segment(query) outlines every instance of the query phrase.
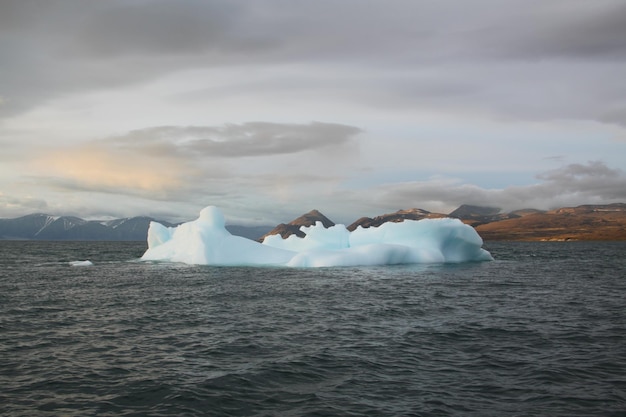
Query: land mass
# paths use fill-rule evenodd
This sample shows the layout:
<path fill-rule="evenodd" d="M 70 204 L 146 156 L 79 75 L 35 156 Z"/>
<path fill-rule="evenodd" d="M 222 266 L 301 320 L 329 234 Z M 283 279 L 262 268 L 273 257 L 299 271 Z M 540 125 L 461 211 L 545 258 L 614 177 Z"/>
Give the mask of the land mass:
<path fill-rule="evenodd" d="M 419 220 L 427 218 L 438 218 L 449 217 L 456 218 L 474 227 L 484 240 L 547 241 L 591 240 L 626 240 L 626 204 L 622 203 L 604 205 L 585 205 L 574 207 L 568 207 L 547 211 L 532 209 L 522 209 L 503 214 L 499 208 L 467 205 L 463 205 L 449 214 L 435 213 L 416 208 L 401 210 L 396 212 L 377 216 L 373 218 L 363 217 L 348 226 L 348 230 L 352 231 L 359 227 L 377 227 L 386 222 L 401 222 L 405 220 Z M 284 239 L 301 226 L 311 226 L 317 217 L 327 227 L 323 219 L 329 220 L 318 211 L 314 210 L 290 222 L 287 229 L 283 223 L 266 234 L 280 234 Z"/>
<path fill-rule="evenodd" d="M 167 227 L 173 227 L 178 225 L 166 221 L 154 219 L 150 217 L 137 217 L 118 219 L 105 221 L 87 220 L 72 216 L 66 216 L 56 217 L 45 214 L 33 214 L 13 219 L 0 219 L 0 240 L 46 240 L 69 241 L 146 241 L 148 228 L 151 221 L 155 221 Z M 252 239 L 256 239 L 268 231 L 272 226 L 246 226 L 230 225 L 226 227 L 232 234 Z"/>
<path fill-rule="evenodd" d="M 606 205 L 586 205 L 564 208 L 543 212 L 515 213 L 520 216 L 497 221 L 480 224 L 474 226 L 484 240 L 551 241 L 588 240 L 626 240 L 626 204 L 619 204 Z"/>
<path fill-rule="evenodd" d="M 467 205 L 463 205 L 448 214 L 431 212 L 418 208 L 406 209 L 373 217 L 362 217 L 346 227 L 351 231 L 359 227 L 377 227 L 384 223 L 447 217 L 457 218 L 474 227 L 484 240 L 541 241 L 598 240 L 626 240 L 626 204 L 622 203 L 604 205 L 583 205 L 575 207 L 566 207 L 548 211 L 525 209 L 504 213 L 499 208 Z M 147 217 L 137 217 L 104 221 L 89 221 L 70 216 L 55 217 L 44 214 L 33 214 L 13 219 L 0 219 L 0 239 L 25 240 L 78 240 L 145 241 L 150 221 L 156 221 L 168 227 L 172 227 L 177 225 Z M 320 222 L 327 228 L 336 224 L 318 210 L 313 210 L 287 223 L 282 223 L 276 227 L 268 226 L 249 226 L 230 225 L 226 227 L 232 234 L 262 241 L 266 235 L 280 234 L 284 239 L 293 234 L 301 237 L 305 234 L 300 230 L 300 226 L 310 226 Z"/>

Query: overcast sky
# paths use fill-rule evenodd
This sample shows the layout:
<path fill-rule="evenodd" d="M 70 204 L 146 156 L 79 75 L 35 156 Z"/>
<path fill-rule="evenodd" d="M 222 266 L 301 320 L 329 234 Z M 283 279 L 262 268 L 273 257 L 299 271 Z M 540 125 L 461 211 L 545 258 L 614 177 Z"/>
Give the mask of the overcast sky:
<path fill-rule="evenodd" d="M 0 217 L 13 217 L 38 212 L 96 218 L 148 215 L 174 221 L 193 219 L 206 204 L 220 206 L 230 224 L 274 224 L 288 221 L 315 207 L 338 223 L 414 207 L 446 213 L 463 203 L 496 206 L 506 210 L 530 207 L 544 209 L 590 203 L 626 202 L 626 2 L 622 0 L 253 0 L 91 0 L 1 0 L 0 11 Z"/>

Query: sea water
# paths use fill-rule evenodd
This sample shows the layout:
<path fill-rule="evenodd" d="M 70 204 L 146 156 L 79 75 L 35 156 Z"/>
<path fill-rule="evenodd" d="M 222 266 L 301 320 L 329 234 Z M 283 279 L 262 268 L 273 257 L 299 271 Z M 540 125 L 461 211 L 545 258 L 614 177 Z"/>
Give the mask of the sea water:
<path fill-rule="evenodd" d="M 623 416 L 626 412 L 626 243 L 543 242 L 539 243 L 486 243 L 496 261 L 460 264 L 306 269 L 215 267 L 137 261 L 146 248 L 145 243 L 77 242 L 4 242 L 0 242 L 0 416 L 180 416 L 184 415 L 249 416 Z"/>

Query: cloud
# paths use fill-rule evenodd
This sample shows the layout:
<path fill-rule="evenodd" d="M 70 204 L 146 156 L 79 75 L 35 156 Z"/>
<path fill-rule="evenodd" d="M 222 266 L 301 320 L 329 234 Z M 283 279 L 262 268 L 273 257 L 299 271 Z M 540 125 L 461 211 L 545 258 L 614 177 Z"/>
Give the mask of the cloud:
<path fill-rule="evenodd" d="M 252 122 L 217 126 L 170 126 L 141 129 L 121 135 L 84 142 L 70 146 L 54 145 L 40 149 L 31 156 L 21 177 L 22 189 L 40 189 L 55 201 L 62 199 L 69 207 L 71 195 L 75 205 L 81 199 L 88 200 L 79 204 L 86 213 L 120 213 L 123 207 L 143 199 L 146 208 L 139 214 L 154 214 L 154 207 L 177 206 L 177 202 L 184 202 L 189 207 L 200 207 L 218 202 L 226 209 L 233 207 L 254 217 L 254 210 L 261 206 L 275 212 L 275 204 L 294 204 L 294 200 L 308 204 L 323 196 L 329 188 L 335 188 L 349 172 L 353 164 L 358 161 L 358 145 L 357 136 L 362 130 L 352 126 L 329 123 L 290 124 Z M 58 204 L 50 203 L 50 208 L 56 208 Z"/>
<path fill-rule="evenodd" d="M 626 199 L 626 177 L 623 171 L 610 168 L 600 161 L 591 161 L 586 164 L 571 164 L 559 169 L 550 171 L 539 175 L 538 178 L 545 181 L 545 186 L 557 192 L 562 195 L 575 195 L 581 198 L 608 200 Z"/>
<path fill-rule="evenodd" d="M 522 58 L 531 59 L 566 59 L 570 60 L 603 59 L 615 62 L 626 61 L 626 47 L 623 40 L 626 36 L 626 5 L 622 2 L 605 2 L 601 4 L 561 2 L 547 4 L 538 9 L 529 8 L 527 12 L 528 19 L 521 19 L 514 28 L 517 30 L 504 30 L 504 26 L 496 29 L 501 36 L 491 39 L 490 45 L 500 42 L 499 55 L 511 55 Z M 534 23 L 532 26 L 526 23 Z"/>
<path fill-rule="evenodd" d="M 498 206 L 506 211 L 524 208 L 550 209 L 565 206 L 571 206 L 596 203 L 601 204 L 623 201 L 626 197 L 626 176 L 623 171 L 607 167 L 603 162 L 592 161 L 586 164 L 571 164 L 558 169 L 546 172 L 536 177 L 543 182 L 522 186 L 513 186 L 500 189 L 488 189 L 476 185 L 463 183 L 456 179 L 440 178 L 427 181 L 397 183 L 379 186 L 364 195 L 377 195 L 373 204 L 382 208 L 403 208 L 416 207 L 447 212 L 463 204 Z M 359 193 L 350 195 L 356 199 L 362 199 L 363 194 Z"/>
<path fill-rule="evenodd" d="M 186 127 L 172 126 L 155 127 L 132 131 L 127 134 L 105 140 L 125 150 L 147 154 L 175 153 L 189 157 L 232 158 L 251 157 L 292 154 L 308 151 L 314 151 L 345 146 L 357 146 L 353 137 L 362 131 L 358 128 L 339 124 L 316 122 L 308 124 L 286 124 L 259 122 L 250 122 L 241 124 L 230 124 L 222 126 L 190 126 Z"/>
<path fill-rule="evenodd" d="M 228 204 L 241 218 L 261 207 L 271 213 L 279 201 L 283 214 L 327 206 L 349 217 L 359 207 L 372 214 L 416 205 L 435 210 L 453 209 L 458 204 L 492 201 L 506 209 L 535 204 L 539 208 L 590 201 L 608 201 L 622 196 L 623 174 L 607 167 L 624 165 L 621 149 L 626 123 L 626 50 L 626 7 L 622 0 L 588 2 L 525 0 L 439 0 L 365 2 L 358 0 L 305 2 L 226 0 L 115 0 L 86 2 L 82 0 L 7 0 L 0 3 L 0 54 L 3 58 L 0 82 L 0 189 L 21 201 L 33 194 L 55 209 L 65 202 L 90 212 L 122 209 L 184 211 L 206 204 Z M 573 165 L 541 174 L 532 185 L 500 188 L 512 174 L 527 177 L 556 163 L 541 158 L 560 154 L 563 161 L 599 160 L 604 162 Z M 471 184 L 459 177 L 477 172 L 499 172 L 497 180 Z M 305 123 L 301 120 L 332 120 L 338 123 Z M 430 180 L 398 182 L 437 175 Z"/>
<path fill-rule="evenodd" d="M 7 101 L 3 112 L 8 115 L 24 111 L 62 95 L 137 84 L 180 69 L 201 65 L 207 66 L 220 65 L 231 55 L 244 55 L 248 49 L 246 43 L 259 44 L 255 37 L 239 37 L 236 29 L 237 7 L 226 1 L 205 2 L 184 0 L 176 3 L 160 0 L 147 2 L 114 0 L 88 3 L 78 0 L 56 0 L 44 2 L 33 0 L 8 0 L 0 3 L 0 34 L 3 38 L 0 48 L 0 53 L 3 57 L 3 76 L 0 82 L 0 91 Z"/>
<path fill-rule="evenodd" d="M 30 178 L 40 183 L 46 183 L 59 189 L 74 190 L 108 191 L 123 194 L 131 191 L 144 194 L 151 193 L 155 195 L 181 186 L 184 182 L 183 178 L 190 173 L 188 169 L 178 161 L 169 158 L 147 159 L 90 144 L 74 148 L 49 150 L 35 157 L 30 164 L 31 173 Z"/>
<path fill-rule="evenodd" d="M 25 208 L 29 212 L 44 212 L 48 207 L 47 202 L 43 199 L 30 197 L 18 198 L 11 196 L 7 196 L 0 192 L 0 212 L 9 217 L 17 217 L 23 215 Z"/>
<path fill-rule="evenodd" d="M 214 51 L 248 49 L 246 42 L 255 43 L 250 39 L 239 39 L 231 32 L 237 23 L 237 4 L 223 1 L 213 1 L 209 2 L 193 1 L 172 2 L 159 0 L 148 2 L 109 2 L 108 7 L 98 7 L 95 12 L 89 13 L 80 24 L 75 25 L 75 29 L 80 36 L 71 44 L 69 52 L 109 58 L 133 54 L 151 54 L 183 56 L 190 53 L 204 53 Z"/>
<path fill-rule="evenodd" d="M 626 125 L 623 99 L 626 89 L 622 80 L 626 58 L 626 6 L 619 0 L 572 4 L 570 0 L 493 2 L 489 0 L 462 2 L 447 0 L 437 2 L 392 0 L 382 3 L 318 1 L 309 3 L 182 0 L 176 2 L 157 0 L 151 2 L 111 0 L 106 2 L 9 0 L 0 4 L 0 34 L 5 38 L 0 48 L 4 64 L 0 92 L 5 99 L 4 115 L 26 110 L 62 95 L 136 85 L 187 70 L 203 68 L 230 74 L 233 68 L 256 70 L 298 67 L 289 80 L 278 76 L 264 80 L 276 90 L 297 89 L 302 100 L 322 89 L 353 103 L 487 114 L 496 117 L 547 120 L 558 118 L 587 119 Z M 224 95 L 246 84 L 246 80 L 240 77 L 229 83 Z M 318 77 L 320 73 L 340 75 Z"/>

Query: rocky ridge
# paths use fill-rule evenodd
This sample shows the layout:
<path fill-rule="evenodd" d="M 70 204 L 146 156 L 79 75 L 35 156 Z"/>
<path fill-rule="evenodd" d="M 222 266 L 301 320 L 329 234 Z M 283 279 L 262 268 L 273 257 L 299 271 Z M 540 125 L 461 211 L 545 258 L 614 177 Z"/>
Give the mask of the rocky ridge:
<path fill-rule="evenodd" d="M 550 241 L 589 240 L 626 240 L 626 204 L 618 203 L 606 205 L 586 205 L 561 208 L 544 212 L 531 212 L 519 217 L 514 217 L 476 226 L 478 233 L 486 240 Z"/>
<path fill-rule="evenodd" d="M 282 223 L 277 226 L 269 232 L 264 235 L 258 240 L 262 242 L 267 235 L 280 234 L 284 239 L 293 234 L 299 237 L 303 237 L 306 235 L 299 229 L 303 226 L 310 226 L 315 225 L 318 221 L 322 223 L 325 228 L 333 227 L 335 223 L 329 219 L 318 210 L 314 209 L 286 224 Z"/>
<path fill-rule="evenodd" d="M 377 227 L 387 222 L 402 222 L 405 220 L 420 220 L 426 218 L 437 218 L 446 217 L 446 214 L 432 213 L 423 209 L 413 208 L 414 209 L 399 210 L 393 213 L 380 215 L 373 218 L 363 217 L 354 222 L 347 227 L 348 231 L 353 231 L 359 226 L 364 228 L 373 227 Z"/>
<path fill-rule="evenodd" d="M 484 240 L 548 241 L 587 240 L 626 240 L 626 204 L 622 203 L 604 205 L 585 205 L 574 207 L 566 207 L 548 211 L 532 209 L 522 209 L 503 214 L 499 208 L 463 205 L 448 214 L 434 213 L 417 208 L 403 210 L 374 217 L 362 217 L 347 227 L 351 232 L 358 227 L 377 227 L 386 222 L 401 222 L 405 220 L 420 220 L 426 218 L 436 218 L 451 217 L 456 218 L 474 227 Z M 261 238 L 273 234 L 280 234 L 284 239 L 293 233 L 302 238 L 304 234 L 299 230 L 300 226 L 311 226 L 318 219 L 326 219 L 325 228 L 335 224 L 318 211 L 314 210 L 286 224 L 281 224 Z"/>

